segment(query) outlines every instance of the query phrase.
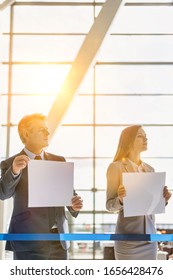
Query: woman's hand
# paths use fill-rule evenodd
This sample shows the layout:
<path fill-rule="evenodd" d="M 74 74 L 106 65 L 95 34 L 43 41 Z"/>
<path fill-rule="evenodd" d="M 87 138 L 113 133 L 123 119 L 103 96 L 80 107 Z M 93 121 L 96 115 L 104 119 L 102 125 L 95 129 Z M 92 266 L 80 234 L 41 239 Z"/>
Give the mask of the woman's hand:
<path fill-rule="evenodd" d="M 117 192 L 119 200 L 120 200 L 121 204 L 123 204 L 123 197 L 127 196 L 126 195 L 126 191 L 124 186 L 122 185 L 120 185 Z"/>
<path fill-rule="evenodd" d="M 170 198 L 171 198 L 172 194 L 169 190 L 168 192 L 168 188 L 166 185 L 163 190 L 163 197 L 165 198 L 166 204 Z"/>

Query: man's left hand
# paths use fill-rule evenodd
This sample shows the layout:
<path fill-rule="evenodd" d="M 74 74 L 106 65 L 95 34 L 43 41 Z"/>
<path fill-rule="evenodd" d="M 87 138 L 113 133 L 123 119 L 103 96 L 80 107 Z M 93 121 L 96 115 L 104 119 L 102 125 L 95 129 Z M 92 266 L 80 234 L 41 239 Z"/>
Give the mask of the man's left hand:
<path fill-rule="evenodd" d="M 72 202 L 71 206 L 74 211 L 78 211 L 82 209 L 83 205 L 83 201 L 81 197 L 77 195 L 76 195 L 72 197 Z"/>
<path fill-rule="evenodd" d="M 168 202 L 168 201 L 171 197 L 172 195 L 170 191 L 168 190 L 167 186 L 165 186 L 163 192 L 163 197 L 164 197 L 166 202 Z"/>

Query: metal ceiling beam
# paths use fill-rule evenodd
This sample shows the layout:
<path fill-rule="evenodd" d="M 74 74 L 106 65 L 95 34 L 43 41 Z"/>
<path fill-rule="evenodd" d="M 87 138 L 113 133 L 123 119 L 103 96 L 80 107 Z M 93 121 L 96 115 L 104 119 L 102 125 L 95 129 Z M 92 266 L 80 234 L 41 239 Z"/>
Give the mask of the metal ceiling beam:
<path fill-rule="evenodd" d="M 10 5 L 11 5 L 16 1 L 14 0 L 4 0 L 0 5 L 0 10 L 3 10 Z"/>
<path fill-rule="evenodd" d="M 113 20 L 123 1 L 124 0 L 107 0 L 103 5 L 101 10 L 98 16 L 95 20 L 80 49 L 62 86 L 48 114 L 47 120 L 50 132 L 50 138 L 52 137 L 57 127 L 60 123 L 74 96 L 78 88 L 84 77 L 104 39 Z"/>

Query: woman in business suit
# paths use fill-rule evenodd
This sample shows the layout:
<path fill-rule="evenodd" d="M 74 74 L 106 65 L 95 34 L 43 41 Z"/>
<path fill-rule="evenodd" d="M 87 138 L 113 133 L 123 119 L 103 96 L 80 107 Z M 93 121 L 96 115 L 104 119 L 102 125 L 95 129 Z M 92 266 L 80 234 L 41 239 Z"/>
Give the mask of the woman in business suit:
<path fill-rule="evenodd" d="M 126 128 L 122 131 L 119 141 L 118 147 L 113 162 L 109 166 L 107 172 L 107 194 L 106 207 L 108 211 L 118 211 L 118 218 L 116 226 L 116 234 L 149 234 L 156 233 L 154 215 L 137 216 L 129 217 L 124 217 L 123 206 L 123 199 L 126 195 L 126 191 L 124 186 L 122 184 L 122 172 L 154 172 L 154 168 L 142 161 L 140 153 L 147 150 L 147 140 L 146 133 L 140 125 L 134 125 Z M 115 258 L 119 260 L 155 260 L 157 253 L 157 242 L 135 241 L 115 241 Z M 171 194 L 165 185 L 163 192 L 163 196 L 165 199 L 165 204 L 171 198 Z"/>

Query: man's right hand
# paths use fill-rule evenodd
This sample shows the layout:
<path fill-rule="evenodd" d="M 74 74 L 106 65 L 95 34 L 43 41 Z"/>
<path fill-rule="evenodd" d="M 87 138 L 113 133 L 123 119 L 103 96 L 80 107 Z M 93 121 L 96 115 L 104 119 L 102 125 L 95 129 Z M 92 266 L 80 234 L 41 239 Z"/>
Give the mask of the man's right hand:
<path fill-rule="evenodd" d="M 23 170 L 27 165 L 30 159 L 28 156 L 24 155 L 22 155 L 15 157 L 15 158 L 12 165 L 12 172 L 16 175 L 20 174 L 21 170 Z"/>

